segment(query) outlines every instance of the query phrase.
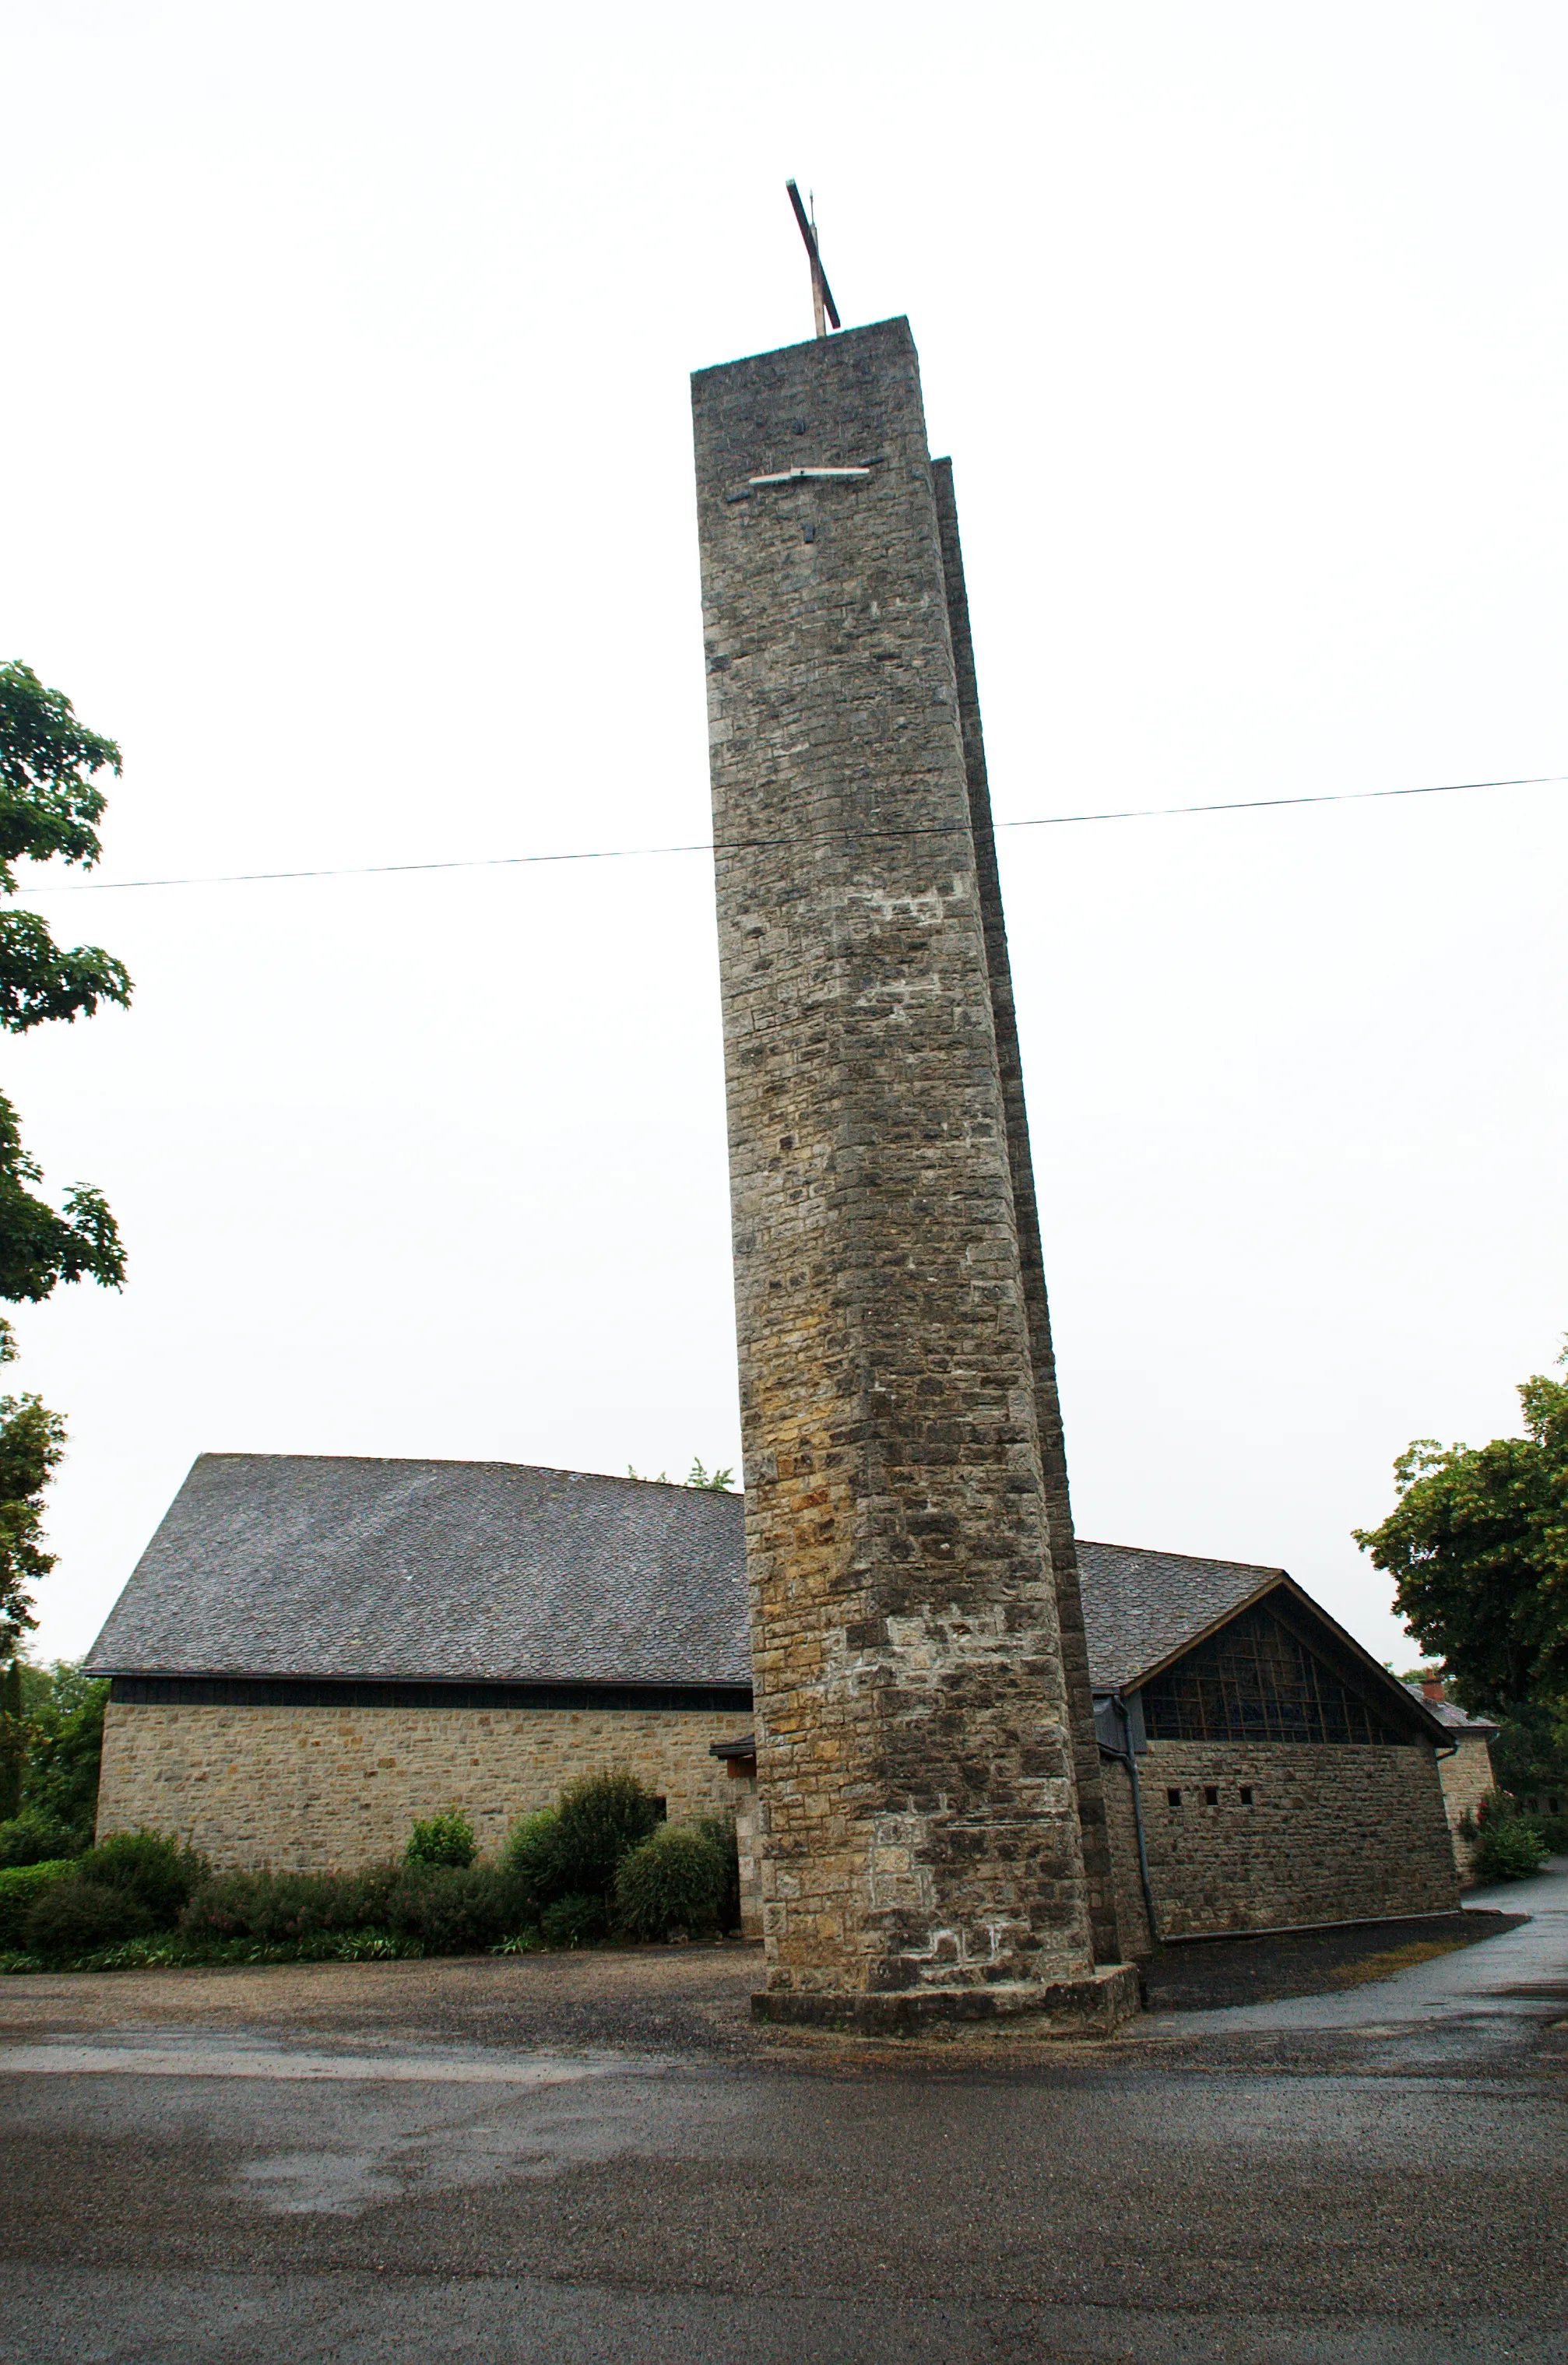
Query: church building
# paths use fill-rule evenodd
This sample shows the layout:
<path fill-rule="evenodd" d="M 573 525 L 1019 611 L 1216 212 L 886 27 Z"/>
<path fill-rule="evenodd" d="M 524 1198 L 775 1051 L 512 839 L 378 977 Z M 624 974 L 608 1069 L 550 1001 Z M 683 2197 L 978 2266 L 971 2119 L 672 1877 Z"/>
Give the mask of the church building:
<path fill-rule="evenodd" d="M 461 1807 L 489 1847 L 577 1772 L 630 1765 L 679 1819 L 734 1808 L 748 1923 L 767 1945 L 758 2017 L 878 2030 L 1005 2013 L 1106 2029 L 1137 2007 L 1131 1962 L 1160 1940 L 1451 1911 L 1458 1885 L 1439 1765 L 1458 1746 L 1434 1706 L 1391 1677 L 1282 1570 L 1088 1542 L 1076 1536 L 952 463 L 929 450 L 914 339 L 902 317 L 838 333 L 812 232 L 797 208 L 811 252 L 818 336 L 697 372 L 691 388 L 745 1497 L 510 1464 L 225 1455 L 199 1459 L 105 1628 L 89 1664 L 110 1678 L 99 1828 L 146 1825 L 187 1836 L 218 1865 L 352 1866 L 400 1850 L 414 1818 Z"/>
<path fill-rule="evenodd" d="M 414 1819 L 458 1806 L 492 1852 L 519 1816 L 548 1803 L 575 1774 L 628 1765 L 664 1799 L 672 1821 L 731 1810 L 740 1829 L 747 1925 L 759 1933 L 755 1732 L 742 1497 L 664 1484 L 510 1464 L 211 1453 L 198 1459 L 93 1647 L 88 1672 L 109 1677 L 99 1832 L 147 1826 L 189 1840 L 219 1867 L 343 1868 L 399 1854 Z M 1119 1925 L 1129 1957 L 1165 1939 L 1452 1911 L 1458 1890 L 1439 1762 L 1456 1744 L 1434 1707 L 1390 1676 L 1282 1570 L 1079 1541 L 1078 1556 Z"/>

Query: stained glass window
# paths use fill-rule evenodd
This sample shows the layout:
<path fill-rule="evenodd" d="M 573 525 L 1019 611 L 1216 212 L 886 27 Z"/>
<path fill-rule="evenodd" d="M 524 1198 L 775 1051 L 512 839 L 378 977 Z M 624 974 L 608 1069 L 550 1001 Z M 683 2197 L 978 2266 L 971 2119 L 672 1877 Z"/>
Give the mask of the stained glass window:
<path fill-rule="evenodd" d="M 1270 1609 L 1260 1605 L 1244 1612 L 1141 1689 L 1146 1731 L 1151 1740 L 1398 1744 L 1410 1737 L 1384 1722 L 1377 1706 L 1307 1646 Z"/>

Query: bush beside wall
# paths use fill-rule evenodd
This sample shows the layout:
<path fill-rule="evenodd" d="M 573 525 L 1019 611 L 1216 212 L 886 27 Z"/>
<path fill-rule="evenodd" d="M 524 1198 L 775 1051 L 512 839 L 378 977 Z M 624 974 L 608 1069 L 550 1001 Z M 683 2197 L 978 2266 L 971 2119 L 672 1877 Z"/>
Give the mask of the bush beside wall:
<path fill-rule="evenodd" d="M 473 1866 L 477 1853 L 475 1829 L 468 1818 L 456 1809 L 423 1821 L 416 1821 L 405 1852 L 404 1862 L 465 1868 Z"/>
<path fill-rule="evenodd" d="M 1467 1815 L 1457 1829 L 1473 1851 L 1470 1863 L 1476 1879 L 1484 1882 L 1527 1878 L 1544 1869 L 1550 1856 L 1560 1850 L 1568 1835 L 1568 1819 L 1556 1819 L 1560 1828 L 1521 1813 L 1510 1794 L 1495 1790 L 1483 1799 L 1475 1815 Z"/>
<path fill-rule="evenodd" d="M 248 1939 L 268 1945 L 297 1946 L 319 1938 L 368 1931 L 411 1942 L 431 1954 L 483 1951 L 530 1925 L 535 1919 L 525 1885 L 507 1867 L 435 1866 L 404 1863 L 346 1875 L 230 1873 L 210 1880 L 196 1892 L 180 1923 L 181 1933 L 191 1945 Z"/>
<path fill-rule="evenodd" d="M 149 1832 L 114 1833 L 84 1855 L 0 1869 L 0 1950 L 13 1969 L 170 1962 L 351 1958 L 584 1946 L 618 1933 L 644 1941 L 737 1926 L 738 1866 L 733 1824 L 717 1817 L 700 1829 L 663 1825 L 657 1800 L 630 1775 L 608 1772 L 569 1785 L 557 1806 L 527 1818 L 513 1831 L 500 1863 L 472 1863 L 473 1830 L 459 1814 L 440 1815 L 417 1823 L 402 1860 L 343 1874 L 237 1870 L 214 1877 L 199 1854 Z"/>
<path fill-rule="evenodd" d="M 50 1963 L 99 1951 L 174 1923 L 196 1887 L 207 1877 L 208 1866 L 195 1853 L 152 1833 L 120 1833 L 64 1865 L 62 1876 L 39 1884 L 22 1921 L 18 1942 L 27 1952 Z M 13 1871 L 10 1880 L 28 1877 Z M 35 1876 L 45 1867 L 30 1867 Z"/>
<path fill-rule="evenodd" d="M 666 1828 L 655 1833 L 624 1856 L 617 1872 L 615 1892 L 618 1924 L 628 1936 L 649 1941 L 666 1940 L 675 1934 L 700 1935 L 717 1929 L 725 1895 L 727 1864 L 714 1840 L 702 1831 Z"/>
<path fill-rule="evenodd" d="M 153 1931 L 153 1916 L 130 1889 L 73 1878 L 44 1888 L 30 1908 L 22 1932 L 26 1951 L 47 1964 L 63 1963 L 113 1947 Z"/>
<path fill-rule="evenodd" d="M 68 1878 L 76 1869 L 73 1860 L 34 1862 L 0 1870 L 0 1949 L 17 1949 L 23 1945 L 28 1917 L 37 1899 L 53 1883 Z"/>

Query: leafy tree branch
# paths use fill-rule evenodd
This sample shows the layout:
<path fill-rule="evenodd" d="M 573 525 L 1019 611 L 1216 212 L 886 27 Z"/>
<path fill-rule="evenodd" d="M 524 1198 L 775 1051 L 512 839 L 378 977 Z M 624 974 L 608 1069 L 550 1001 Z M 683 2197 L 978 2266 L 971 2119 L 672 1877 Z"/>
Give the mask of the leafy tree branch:
<path fill-rule="evenodd" d="M 123 761 L 118 745 L 82 726 L 63 693 L 46 689 L 32 669 L 20 662 L 0 666 L 0 891 L 16 891 L 13 865 L 20 857 L 44 862 L 55 857 L 90 869 L 102 853 L 95 829 L 106 807 L 106 794 L 92 782 L 100 770 L 120 774 Z"/>
<path fill-rule="evenodd" d="M 15 896 L 18 860 L 94 867 L 102 853 L 97 830 L 106 802 L 96 776 L 121 772 L 120 748 L 79 722 L 67 697 L 44 686 L 29 667 L 0 664 L 0 895 Z M 123 1284 L 126 1256 L 114 1218 L 101 1192 L 87 1183 L 73 1183 L 57 1207 L 32 1187 L 42 1181 L 39 1167 L 23 1149 L 19 1118 L 10 1100 L 0 1093 L 0 1302 L 13 1305 L 45 1301 L 60 1283 L 89 1279 L 110 1289 Z M 20 1634 L 32 1625 L 31 1588 L 55 1564 L 42 1538 L 43 1489 L 64 1452 L 65 1424 L 34 1395 L 0 1397 L 0 1661 L 14 1652 Z M 128 1005 L 133 987 L 123 964 L 98 947 L 59 947 L 40 913 L 0 907 L 0 1031 L 19 1036 L 40 1025 L 93 1015 L 102 1002 Z M 0 1318 L 0 1362 L 16 1353 L 9 1326 Z"/>
<path fill-rule="evenodd" d="M 1537 1374 L 1519 1386 L 1526 1434 L 1473 1448 L 1416 1439 L 1394 1464 L 1398 1502 L 1378 1528 L 1353 1531 L 1357 1544 L 1396 1580 L 1395 1607 L 1425 1650 L 1446 1661 L 1461 1701 L 1474 1709 L 1558 1698 L 1568 1689 L 1568 1383 Z"/>
<path fill-rule="evenodd" d="M 49 1574 L 56 1558 L 43 1547 L 43 1491 L 63 1455 L 66 1433 L 63 1419 L 30 1395 L 0 1397 L 0 1659 L 14 1653 L 21 1635 L 36 1623 L 31 1612 L 31 1587 Z"/>

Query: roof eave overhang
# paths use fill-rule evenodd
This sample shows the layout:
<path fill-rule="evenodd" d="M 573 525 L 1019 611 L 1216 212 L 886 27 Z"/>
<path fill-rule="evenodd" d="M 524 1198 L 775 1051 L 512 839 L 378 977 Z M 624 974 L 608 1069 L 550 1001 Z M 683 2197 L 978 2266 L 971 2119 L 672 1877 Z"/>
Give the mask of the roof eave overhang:
<path fill-rule="evenodd" d="M 640 1675 L 624 1676 L 482 1673 L 362 1668 L 348 1670 L 317 1667 L 296 1669 L 183 1665 L 175 1666 L 85 1662 L 82 1675 L 95 1680 L 205 1681 L 525 1687 L 537 1689 L 561 1689 L 726 1691 L 754 1688 L 751 1676 Z"/>

